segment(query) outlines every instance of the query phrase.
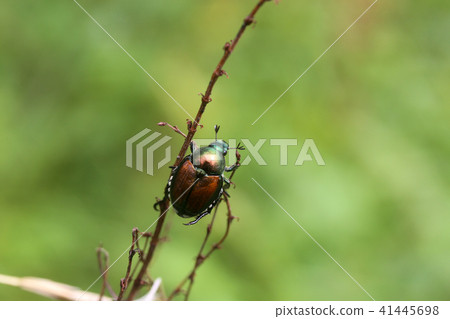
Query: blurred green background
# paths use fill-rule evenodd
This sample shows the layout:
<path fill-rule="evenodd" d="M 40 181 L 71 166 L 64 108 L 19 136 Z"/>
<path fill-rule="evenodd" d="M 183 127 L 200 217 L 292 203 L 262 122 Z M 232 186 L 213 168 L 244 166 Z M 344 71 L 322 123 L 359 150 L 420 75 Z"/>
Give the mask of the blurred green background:
<path fill-rule="evenodd" d="M 373 1 L 344 0 L 284 1 L 277 6 L 268 2 L 258 14 L 256 27 L 248 29 L 225 67 L 231 79 L 221 78 L 213 93 L 213 100 L 204 115 L 198 138 L 211 138 L 214 124 L 221 124 L 221 139 L 298 138 L 299 146 L 290 146 L 288 166 L 279 166 L 279 148 L 266 143 L 260 152 L 268 164 L 260 167 L 253 161 L 235 174 L 236 188 L 231 190 L 233 213 L 240 217 L 223 247 L 200 268 L 192 293 L 192 300 L 366 300 L 370 299 L 253 181 L 257 180 L 376 300 L 448 300 L 450 293 L 450 173 L 448 162 L 450 151 L 449 111 L 450 37 L 450 5 L 448 1 L 379 1 L 279 102 L 252 127 L 253 122 Z M 168 129 L 155 125 L 164 120 L 185 130 L 187 115 L 71 0 L 27 1 L 1 1 L 0 7 L 0 273 L 17 276 L 34 276 L 48 278 L 86 289 L 99 275 L 94 249 L 102 242 L 114 261 L 130 244 L 132 227 L 147 228 L 158 216 L 152 208 L 155 196 L 161 196 L 170 171 L 165 167 L 151 176 L 125 166 L 125 141 L 145 127 L 171 136 L 172 155 L 176 154 L 183 140 Z M 242 20 L 257 1 L 144 1 L 79 1 L 160 84 L 194 116 L 212 71 L 221 57 L 223 44 L 234 37 Z M 171 210 L 169 240 L 159 247 L 152 269 L 152 277 L 162 277 L 165 291 L 170 292 L 192 267 L 210 216 L 191 228 L 182 225 L 182 220 Z M 293 165 L 305 138 L 313 138 L 327 166 L 308 161 L 302 166 Z M 0 300 L 41 300 L 45 298 L 1 285 Z M 110 279 L 116 290 L 125 272 L 126 258 L 121 258 L 110 272 Z M 212 238 L 217 240 L 224 229 L 225 209 L 221 206 Z M 90 291 L 100 291 L 99 282 Z"/>

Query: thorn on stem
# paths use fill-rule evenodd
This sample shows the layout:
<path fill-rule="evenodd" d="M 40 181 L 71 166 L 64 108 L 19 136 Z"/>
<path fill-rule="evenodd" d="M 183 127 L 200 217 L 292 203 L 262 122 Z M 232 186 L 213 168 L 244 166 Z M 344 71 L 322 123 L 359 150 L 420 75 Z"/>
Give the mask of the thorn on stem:
<path fill-rule="evenodd" d="M 212 98 L 210 96 L 206 96 L 203 94 L 201 94 L 202 98 L 202 100 L 204 103 L 208 103 L 212 101 Z"/>
<path fill-rule="evenodd" d="M 228 78 L 226 79 L 229 79 L 229 75 L 228 74 L 225 70 L 221 69 L 219 72 L 218 76 L 220 76 L 224 75 Z"/>

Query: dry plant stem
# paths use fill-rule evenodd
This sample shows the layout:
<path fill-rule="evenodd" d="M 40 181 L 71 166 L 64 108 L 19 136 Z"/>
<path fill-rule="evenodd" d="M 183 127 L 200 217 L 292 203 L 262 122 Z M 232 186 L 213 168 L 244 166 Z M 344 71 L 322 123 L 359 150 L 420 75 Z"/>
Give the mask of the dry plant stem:
<path fill-rule="evenodd" d="M 102 254 L 101 247 L 98 247 L 97 250 L 97 258 L 100 272 L 102 275 L 102 284 L 101 289 L 99 295 L 99 301 L 101 301 L 105 291 L 107 274 L 108 273 L 103 270 L 104 269 L 102 259 Z"/>
<path fill-rule="evenodd" d="M 181 135 L 185 138 L 187 137 L 186 134 L 181 131 L 177 126 L 173 126 L 166 122 L 159 122 L 158 125 L 161 126 L 167 126 L 171 128 L 172 130 Z"/>
<path fill-rule="evenodd" d="M 139 254 L 139 262 L 137 263 L 136 264 L 132 271 L 130 275 L 130 280 L 133 278 L 137 269 L 140 264 L 140 262 L 142 262 L 144 261 L 144 257 L 143 252 L 145 252 L 147 248 L 149 241 L 149 240 L 152 235 L 152 234 L 148 232 L 143 232 L 145 233 L 142 233 L 141 237 L 145 237 L 145 241 L 144 246 L 141 250 L 138 246 L 139 243 L 139 241 L 136 242 L 136 246 L 137 246 L 139 250 L 138 252 Z"/>
<path fill-rule="evenodd" d="M 147 269 L 153 256 L 154 252 L 159 241 L 159 238 L 166 215 L 166 213 L 170 206 L 168 199 L 164 199 L 158 203 L 160 209 L 160 213 L 155 230 L 152 237 L 150 244 L 149 249 L 142 263 L 142 266 L 138 274 L 133 282 L 133 285 L 129 294 L 127 300 L 134 300 L 134 298 L 139 289 L 142 285 L 144 276 L 146 275 Z"/>
<path fill-rule="evenodd" d="M 56 282 L 45 278 L 33 277 L 17 277 L 0 274 L 0 284 L 4 284 L 12 287 L 16 287 L 41 296 L 58 300 L 73 301 L 99 301 L 99 294 L 84 291 L 77 287 L 71 286 L 64 283 Z M 101 301 L 109 301 L 112 299 L 104 296 Z"/>
<path fill-rule="evenodd" d="M 229 233 L 230 228 L 232 222 L 236 217 L 232 215 L 231 206 L 228 198 L 225 194 L 222 199 L 226 202 L 227 208 L 227 223 L 225 232 L 221 239 L 217 243 L 213 244 L 207 253 L 203 254 L 204 249 L 207 241 L 211 232 L 218 206 L 217 206 L 210 224 L 208 225 L 207 232 L 199 252 L 196 258 L 196 261 L 194 267 L 190 273 L 183 279 L 170 295 L 167 300 L 171 300 L 178 294 L 182 291 L 182 287 L 189 281 L 188 287 L 185 293 L 185 300 L 188 300 L 190 292 L 191 291 L 195 276 L 198 269 L 203 263 L 206 259 L 210 257 L 215 250 L 219 249 L 222 244 L 226 239 Z"/>
<path fill-rule="evenodd" d="M 232 222 L 235 217 L 232 215 L 231 208 L 227 195 L 224 195 L 223 198 L 227 205 L 227 221 L 226 230 L 224 234 L 220 240 L 218 242 L 211 246 L 210 250 L 203 256 L 202 256 L 200 261 L 198 265 L 197 262 L 192 272 L 189 276 L 189 281 L 188 288 L 185 295 L 185 300 L 186 302 L 189 298 L 190 293 L 194 282 L 194 278 L 197 270 L 204 261 L 211 256 L 212 253 L 216 250 L 221 248 L 221 245 L 225 240 L 228 236 L 231 225 Z"/>
<path fill-rule="evenodd" d="M 192 140 L 204 112 L 208 103 L 212 101 L 211 96 L 212 91 L 215 84 L 219 77 L 227 73 L 222 69 L 225 63 L 239 41 L 246 28 L 254 22 L 254 18 L 257 12 L 264 3 L 271 0 L 259 0 L 257 4 L 253 9 L 249 15 L 245 18 L 235 38 L 231 42 L 227 42 L 224 47 L 224 54 L 213 72 L 209 83 L 207 88 L 205 92 L 202 96 L 201 104 L 195 119 L 189 126 L 189 130 L 187 136 L 183 145 L 179 153 L 176 161 L 174 165 L 175 167 L 179 164 L 183 158 Z"/>
<path fill-rule="evenodd" d="M 101 290 L 99 296 L 99 300 L 100 302 L 103 298 L 106 287 L 113 298 L 117 297 L 114 291 L 108 281 L 107 278 L 108 273 L 107 272 L 109 261 L 109 255 L 107 251 L 102 247 L 101 246 L 97 248 L 97 258 L 100 271 L 103 280 Z M 103 262 L 102 260 L 102 255 L 104 260 Z"/>
<path fill-rule="evenodd" d="M 219 206 L 218 204 L 215 208 L 211 221 L 207 228 L 207 232 L 200 249 L 199 252 L 196 257 L 196 261 L 194 266 L 194 270 L 190 272 L 190 274 L 181 281 L 168 298 L 167 300 L 172 300 L 176 295 L 182 291 L 182 288 L 187 281 L 190 277 L 193 272 L 194 272 L 201 263 L 204 256 L 202 255 L 204 248 L 205 247 L 213 226 L 217 212 Z"/>
<path fill-rule="evenodd" d="M 139 233 L 139 232 L 138 228 L 134 228 L 132 232 L 132 244 L 131 244 L 129 253 L 128 258 L 128 264 L 125 277 L 121 279 L 120 284 L 120 292 L 117 298 L 118 301 L 122 300 L 123 298 L 124 293 L 128 286 L 128 284 L 131 278 L 130 275 L 132 264 L 133 258 L 136 252 L 135 247 L 137 244 Z"/>
<path fill-rule="evenodd" d="M 255 15 L 264 3 L 271 0 L 259 0 L 256 5 L 250 13 L 244 20 L 236 36 L 231 42 L 227 42 L 224 47 L 224 54 L 213 72 L 207 88 L 204 94 L 202 95 L 201 104 L 197 113 L 195 120 L 188 125 L 189 128 L 188 133 L 173 166 L 178 166 L 184 157 L 187 150 L 196 132 L 198 126 L 206 107 L 211 101 L 211 95 L 213 88 L 219 77 L 227 73 L 223 69 L 223 67 L 228 58 L 231 54 L 239 41 L 246 28 L 254 22 Z M 149 250 L 144 259 L 143 264 L 136 278 L 133 282 L 133 285 L 129 294 L 127 300 L 133 300 L 136 294 L 142 285 L 141 282 L 153 257 L 154 252 L 158 243 L 160 234 L 164 224 L 166 213 L 170 207 L 170 200 L 166 197 L 158 203 L 160 209 L 160 213 L 150 245 Z"/>

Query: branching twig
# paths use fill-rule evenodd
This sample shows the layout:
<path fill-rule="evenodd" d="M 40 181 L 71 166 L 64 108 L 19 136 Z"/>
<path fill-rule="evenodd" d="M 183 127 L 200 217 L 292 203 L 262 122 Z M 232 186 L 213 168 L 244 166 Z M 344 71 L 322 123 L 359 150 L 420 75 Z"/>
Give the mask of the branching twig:
<path fill-rule="evenodd" d="M 159 122 L 158 125 L 161 126 L 167 126 L 169 127 L 177 133 L 181 135 L 185 138 L 187 137 L 186 134 L 181 131 L 177 126 L 173 126 L 166 122 Z"/>
<path fill-rule="evenodd" d="M 257 12 L 264 3 L 271 0 L 259 0 L 257 4 L 253 9 L 249 15 L 245 19 L 233 41 L 227 42 L 223 48 L 224 53 L 221 59 L 213 72 L 209 83 L 207 88 L 205 92 L 202 96 L 201 104 L 195 119 L 190 126 L 188 134 L 180 151 L 174 166 L 176 166 L 180 163 L 184 156 L 192 140 L 204 112 L 208 103 L 212 102 L 211 94 L 214 86 L 219 77 L 227 73 L 222 69 L 225 63 L 239 41 L 246 28 L 254 22 L 254 18 Z"/>
<path fill-rule="evenodd" d="M 140 263 L 144 261 L 144 256 L 143 252 L 145 252 L 147 248 L 149 241 L 152 235 L 150 232 L 143 232 L 136 243 L 136 247 L 137 246 L 139 250 L 138 251 L 139 262 L 137 263 L 136 264 L 131 273 L 129 277 L 130 279 L 131 280 L 134 276 L 137 269 L 140 264 Z M 142 236 L 143 237 L 145 238 L 145 241 L 144 245 L 142 249 L 139 248 L 139 240 Z"/>
<path fill-rule="evenodd" d="M 101 290 L 99 296 L 99 300 L 100 302 L 103 298 L 106 287 L 113 298 L 116 298 L 117 296 L 109 283 L 108 278 L 107 280 L 108 273 L 107 271 L 109 267 L 108 265 L 109 263 L 109 255 L 107 251 L 101 246 L 100 245 L 97 249 L 97 259 L 100 271 L 102 275 L 102 285 Z M 103 255 L 103 259 L 102 261 L 102 257 Z"/>
<path fill-rule="evenodd" d="M 190 273 L 184 278 L 174 290 L 168 298 L 168 300 L 172 300 L 176 295 L 182 292 L 182 287 L 189 281 L 188 287 L 185 293 L 185 300 L 188 300 L 190 292 L 191 291 L 195 276 L 198 269 L 203 263 L 203 262 L 211 256 L 214 251 L 221 248 L 221 246 L 228 236 L 232 221 L 237 217 L 232 215 L 231 206 L 228 197 L 224 193 L 223 199 L 226 203 L 227 207 L 227 223 L 225 232 L 219 241 L 212 245 L 208 252 L 203 255 L 203 250 L 205 246 L 212 228 L 214 220 L 218 206 L 217 206 L 210 224 L 209 224 L 207 229 L 207 233 L 205 237 L 200 250 L 196 258 L 196 261 L 194 267 Z"/>
<path fill-rule="evenodd" d="M 175 167 L 179 165 L 183 158 L 197 130 L 197 128 L 207 105 L 212 101 L 211 96 L 213 88 L 219 77 L 227 73 L 222 69 L 225 63 L 233 51 L 240 39 L 246 28 L 254 22 L 254 17 L 263 4 L 269 0 L 259 0 L 256 5 L 250 13 L 244 20 L 237 34 L 233 40 L 225 44 L 224 48 L 224 54 L 213 72 L 206 90 L 202 97 L 200 106 L 194 121 L 189 123 L 188 128 L 188 133 L 173 166 Z M 159 241 L 159 237 L 164 224 L 166 214 L 171 205 L 169 199 L 165 196 L 163 200 L 160 201 L 155 205 L 159 207 L 160 214 L 150 244 L 149 249 L 145 257 L 140 270 L 133 283 L 133 285 L 127 299 L 132 300 L 135 298 L 136 294 L 142 285 L 142 280 L 153 257 L 154 252 Z"/>
<path fill-rule="evenodd" d="M 133 285 L 129 295 L 128 296 L 127 300 L 133 300 L 137 292 L 142 285 L 142 282 L 154 253 L 154 252 L 159 241 L 159 237 L 163 226 L 166 214 L 170 206 L 168 199 L 164 199 L 164 200 L 157 203 L 160 208 L 160 216 L 158 219 L 158 221 L 150 243 L 149 249 L 142 263 L 142 266 L 138 274 L 133 282 Z"/>
<path fill-rule="evenodd" d="M 215 208 L 210 224 L 207 227 L 206 235 L 203 241 L 200 249 L 198 255 L 197 253 L 196 259 L 193 270 L 181 281 L 168 298 L 168 300 L 171 300 L 178 294 L 182 291 L 182 288 L 188 280 L 189 280 L 193 281 L 193 277 L 195 276 L 196 269 L 200 266 L 204 259 L 203 251 L 212 229 L 219 205 L 218 204 Z"/>
<path fill-rule="evenodd" d="M 138 244 L 138 240 L 139 232 L 138 228 L 134 228 L 132 232 L 132 244 L 131 244 L 129 253 L 128 258 L 128 264 L 125 277 L 121 279 L 120 284 L 120 292 L 117 298 L 118 301 L 122 300 L 123 296 L 124 293 L 126 289 L 131 278 L 130 275 L 132 264 L 133 258 L 137 251 L 135 250 L 135 246 L 139 245 Z"/>

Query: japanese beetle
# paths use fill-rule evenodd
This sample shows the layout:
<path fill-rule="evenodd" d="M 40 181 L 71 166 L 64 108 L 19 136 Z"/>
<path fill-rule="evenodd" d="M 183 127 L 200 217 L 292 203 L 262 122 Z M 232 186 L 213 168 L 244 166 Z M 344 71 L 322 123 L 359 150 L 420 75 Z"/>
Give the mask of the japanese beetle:
<path fill-rule="evenodd" d="M 218 202 L 222 194 L 230 185 L 230 181 L 224 176 L 224 172 L 229 172 L 234 170 L 239 166 L 235 164 L 228 167 L 226 165 L 225 156 L 229 149 L 229 145 L 223 140 L 217 140 L 217 133 L 220 127 L 216 125 L 215 128 L 216 136 L 216 140 L 207 146 L 199 148 L 194 142 L 191 142 L 191 154 L 185 157 L 178 166 L 173 169 L 166 188 L 166 192 L 177 214 L 181 217 L 185 218 L 196 217 L 196 219 L 183 225 L 192 225 L 197 223 L 200 219 L 209 214 Z"/>

